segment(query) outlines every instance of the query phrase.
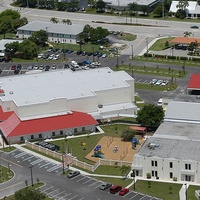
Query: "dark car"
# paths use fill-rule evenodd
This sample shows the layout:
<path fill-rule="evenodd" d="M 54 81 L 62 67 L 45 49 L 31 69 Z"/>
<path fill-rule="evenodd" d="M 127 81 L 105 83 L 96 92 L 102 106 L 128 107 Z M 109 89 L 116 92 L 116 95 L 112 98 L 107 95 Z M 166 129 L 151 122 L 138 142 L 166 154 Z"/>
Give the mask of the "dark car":
<path fill-rule="evenodd" d="M 93 55 L 93 53 L 91 52 L 87 52 L 88 57 L 89 56 Z"/>
<path fill-rule="evenodd" d="M 97 51 L 93 53 L 93 56 L 96 56 L 100 53 Z"/>
<path fill-rule="evenodd" d="M 2 69 L 0 69 L 0 75 L 2 73 Z"/>
<path fill-rule="evenodd" d="M 69 68 L 69 64 L 64 64 L 64 69 L 65 69 Z"/>
<path fill-rule="evenodd" d="M 76 52 L 77 55 L 81 55 L 83 52 L 84 51 L 80 50 Z"/>
<path fill-rule="evenodd" d="M 74 52 L 73 50 L 68 50 L 67 53 L 70 54 Z"/>
<path fill-rule="evenodd" d="M 79 175 L 80 173 L 80 171 L 72 171 L 74 172 L 70 172 L 67 177 L 70 178 L 72 178 Z"/>
<path fill-rule="evenodd" d="M 87 52 L 83 52 L 82 55 L 82 56 L 86 56 L 87 54 Z"/>
<path fill-rule="evenodd" d="M 121 191 L 122 187 L 122 186 L 117 185 L 113 185 L 110 189 L 110 193 L 115 194 L 120 191 Z"/>
<path fill-rule="evenodd" d="M 17 69 L 21 70 L 22 68 L 21 64 L 17 64 L 16 69 Z"/>
<path fill-rule="evenodd" d="M 45 71 L 49 71 L 50 67 L 48 64 L 45 68 Z"/>
<path fill-rule="evenodd" d="M 14 74 L 19 74 L 20 70 L 19 69 L 15 69 L 14 72 Z"/>
<path fill-rule="evenodd" d="M 113 185 L 110 183 L 104 183 L 102 184 L 101 185 L 100 190 L 105 190 L 111 187 Z"/>
<path fill-rule="evenodd" d="M 195 29 L 199 29 L 199 26 L 193 25 L 195 26 L 191 26 L 190 28 Z"/>

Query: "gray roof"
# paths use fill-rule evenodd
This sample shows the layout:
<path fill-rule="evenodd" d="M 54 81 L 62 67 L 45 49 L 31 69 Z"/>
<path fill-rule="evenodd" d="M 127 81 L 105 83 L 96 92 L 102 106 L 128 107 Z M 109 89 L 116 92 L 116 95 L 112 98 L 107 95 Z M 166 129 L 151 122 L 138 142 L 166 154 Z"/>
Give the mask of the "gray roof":
<path fill-rule="evenodd" d="M 157 0 L 120 0 L 122 1 L 118 0 L 106 0 L 105 2 L 109 4 L 111 4 L 111 6 L 120 6 L 125 7 L 129 5 L 127 4 L 133 3 L 137 3 L 139 5 L 148 5 L 154 3 L 152 2 L 157 2 Z"/>
<path fill-rule="evenodd" d="M 147 138 L 147 139 L 140 149 L 137 154 L 138 156 L 151 157 L 167 158 L 172 159 L 185 160 L 189 160 L 200 161 L 200 154 L 196 152 L 200 152 L 200 143 L 199 141 L 189 140 L 169 139 L 156 137 L 149 137 L 151 138 Z M 150 143 L 153 146 L 158 146 L 150 149 L 149 145 Z"/>
<path fill-rule="evenodd" d="M 74 24 L 70 25 L 58 23 L 58 24 L 50 22 L 46 22 L 34 21 L 32 22 L 27 24 L 19 28 L 18 29 L 18 30 L 22 30 L 35 31 L 44 30 L 50 33 L 56 33 L 63 34 L 76 35 L 82 32 L 84 27 L 83 25 Z"/>
<path fill-rule="evenodd" d="M 200 140 L 200 131 L 199 133 L 200 128 L 200 124 L 185 123 L 171 122 L 163 122 L 158 128 L 154 134 L 155 137 L 175 139 L 187 139 Z"/>
<path fill-rule="evenodd" d="M 49 100 L 57 98 L 65 98 L 69 99 L 91 97 L 95 97 L 98 91 L 112 90 L 114 89 L 130 87 L 129 82 L 133 81 L 133 78 L 124 71 L 120 71 L 114 72 L 110 68 L 107 67 L 103 68 L 98 68 L 90 70 L 85 70 L 73 72 L 72 70 L 58 70 L 50 72 L 44 72 L 36 74 L 29 74 L 14 76 L 5 77 L 1 77 L 0 82 L 1 87 L 5 92 L 5 96 L 1 96 L 0 98 L 4 101 L 14 100 L 17 105 L 18 106 L 43 103 L 44 102 L 49 102 Z"/>
<path fill-rule="evenodd" d="M 170 101 L 167 107 L 167 109 L 165 113 L 164 121 L 170 121 L 183 122 L 196 123 L 200 123 L 200 103 L 188 102 Z"/>
<path fill-rule="evenodd" d="M 4 51 L 5 49 L 5 45 L 13 42 L 17 42 L 16 41 L 20 43 L 23 41 L 21 40 L 15 40 L 7 39 L 4 39 L 0 40 L 0 51 Z"/>

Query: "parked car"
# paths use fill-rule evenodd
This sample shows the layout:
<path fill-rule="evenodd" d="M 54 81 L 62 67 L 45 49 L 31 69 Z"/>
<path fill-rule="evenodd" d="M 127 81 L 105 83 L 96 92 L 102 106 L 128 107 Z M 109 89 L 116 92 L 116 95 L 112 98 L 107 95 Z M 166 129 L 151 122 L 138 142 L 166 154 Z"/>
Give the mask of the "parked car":
<path fill-rule="evenodd" d="M 163 80 L 163 83 L 162 81 L 161 86 L 165 86 L 170 82 L 167 80 Z"/>
<path fill-rule="evenodd" d="M 38 58 L 42 58 L 43 56 L 43 54 L 38 54 Z"/>
<path fill-rule="evenodd" d="M 19 69 L 15 69 L 14 72 L 14 74 L 19 74 L 20 70 Z"/>
<path fill-rule="evenodd" d="M 39 68 L 38 64 L 37 66 L 36 64 L 34 67 L 34 70 L 38 70 Z"/>
<path fill-rule="evenodd" d="M 100 57 L 105 58 L 107 57 L 107 54 L 104 54 Z"/>
<path fill-rule="evenodd" d="M 1 68 L 0 70 L 0 74 L 1 74 L 3 70 Z"/>
<path fill-rule="evenodd" d="M 69 51 L 66 53 L 71 54 L 75 51 L 71 50 L 67 50 Z"/>
<path fill-rule="evenodd" d="M 33 70 L 34 66 L 33 68 L 33 65 L 29 65 L 27 69 L 29 70 Z"/>
<path fill-rule="evenodd" d="M 163 82 L 163 80 L 159 80 L 154 84 L 157 85 L 161 85 Z"/>
<path fill-rule="evenodd" d="M 110 189 L 110 193 L 115 194 L 119 192 L 120 190 L 121 192 L 122 186 L 117 185 L 113 185 Z"/>
<path fill-rule="evenodd" d="M 52 69 L 52 70 L 56 70 L 57 69 L 57 65 L 53 64 Z"/>
<path fill-rule="evenodd" d="M 22 70 L 20 69 L 22 69 L 22 65 L 21 64 L 17 64 L 16 69 Z"/>
<path fill-rule="evenodd" d="M 65 69 L 69 68 L 69 64 L 64 64 L 64 69 Z"/>
<path fill-rule="evenodd" d="M 50 67 L 48 64 L 45 68 L 45 71 L 49 71 Z"/>
<path fill-rule="evenodd" d="M 153 80 L 149 83 L 152 84 L 154 84 L 159 80 L 155 79 L 151 79 Z"/>
<path fill-rule="evenodd" d="M 44 66 L 42 65 L 40 65 L 39 69 L 42 70 L 44 69 Z"/>
<path fill-rule="evenodd" d="M 77 55 L 81 55 L 83 52 L 84 51 L 80 50 L 76 52 Z"/>
<path fill-rule="evenodd" d="M 120 192 L 119 193 L 120 196 L 123 196 L 129 192 L 129 189 L 127 188 L 122 188 Z"/>
<path fill-rule="evenodd" d="M 16 69 L 16 65 L 12 65 L 11 70 L 15 70 Z"/>
<path fill-rule="evenodd" d="M 105 190 L 111 187 L 113 185 L 110 183 L 103 183 L 102 185 L 101 183 L 100 190 Z"/>
<path fill-rule="evenodd" d="M 91 65 L 97 66 L 101 66 L 101 63 L 99 62 L 92 62 Z"/>
<path fill-rule="evenodd" d="M 72 171 L 74 172 L 70 172 L 67 177 L 70 178 L 72 178 L 79 175 L 80 173 L 80 171 Z"/>

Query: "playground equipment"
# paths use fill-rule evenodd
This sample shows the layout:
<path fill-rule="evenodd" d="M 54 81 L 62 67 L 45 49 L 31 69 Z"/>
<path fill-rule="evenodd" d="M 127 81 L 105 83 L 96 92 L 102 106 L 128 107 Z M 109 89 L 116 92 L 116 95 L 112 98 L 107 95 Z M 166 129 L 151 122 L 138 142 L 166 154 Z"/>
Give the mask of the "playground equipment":
<path fill-rule="evenodd" d="M 135 135 L 131 141 L 132 143 L 132 149 L 136 150 L 136 146 L 138 145 L 142 145 L 141 144 Z"/>
<path fill-rule="evenodd" d="M 104 158 L 104 156 L 102 152 L 101 151 L 101 145 L 97 145 L 94 150 L 94 154 L 91 156 L 95 157 Z"/>
<path fill-rule="evenodd" d="M 86 150 L 86 142 L 82 141 L 81 142 L 81 146 L 85 147 L 82 149 L 85 150 Z"/>
<path fill-rule="evenodd" d="M 115 153 L 119 152 L 118 151 L 118 147 L 116 146 L 114 146 L 113 151 Z"/>

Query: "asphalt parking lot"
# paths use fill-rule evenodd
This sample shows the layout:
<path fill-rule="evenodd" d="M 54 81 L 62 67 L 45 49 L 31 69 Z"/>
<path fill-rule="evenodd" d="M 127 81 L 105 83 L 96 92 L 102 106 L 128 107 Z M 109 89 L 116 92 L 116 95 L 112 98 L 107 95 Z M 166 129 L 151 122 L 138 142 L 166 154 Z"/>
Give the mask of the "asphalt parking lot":
<path fill-rule="evenodd" d="M 16 160 L 19 163 L 24 166 L 29 166 L 27 167 L 33 166 L 34 174 L 38 170 L 46 176 L 56 176 L 61 183 L 56 182 L 52 182 L 47 184 L 40 188 L 40 191 L 44 193 L 50 197 L 56 200 L 88 200 L 93 199 L 98 200 L 96 199 L 103 200 L 113 200 L 113 198 L 116 200 L 120 199 L 135 200 L 160 200 L 157 198 L 153 197 L 132 191 L 131 191 L 124 196 L 119 196 L 118 193 L 114 194 L 110 194 L 109 189 L 102 191 L 100 190 L 102 181 L 96 179 L 92 177 L 86 175 L 80 174 L 72 178 L 67 178 L 67 176 L 62 176 L 62 164 L 56 164 L 47 160 L 41 158 L 26 152 L 18 149 L 11 152 L 9 157 L 12 161 Z M 65 184 L 69 186 L 65 188 Z M 73 189 L 69 187 L 73 187 L 74 191 Z"/>

